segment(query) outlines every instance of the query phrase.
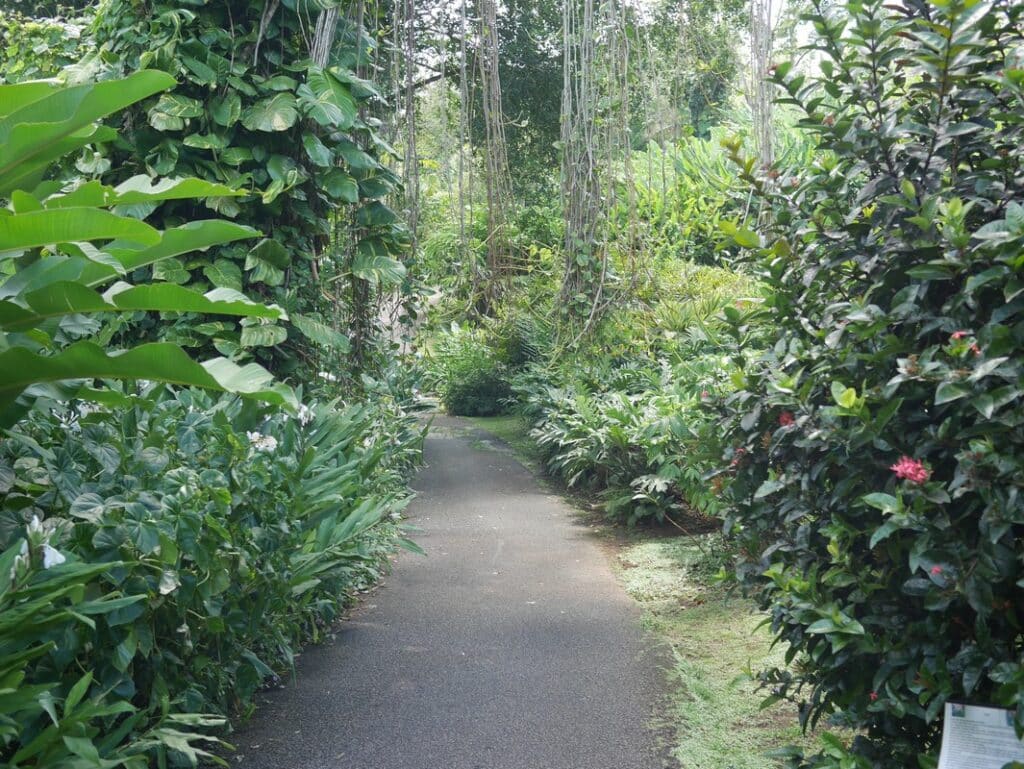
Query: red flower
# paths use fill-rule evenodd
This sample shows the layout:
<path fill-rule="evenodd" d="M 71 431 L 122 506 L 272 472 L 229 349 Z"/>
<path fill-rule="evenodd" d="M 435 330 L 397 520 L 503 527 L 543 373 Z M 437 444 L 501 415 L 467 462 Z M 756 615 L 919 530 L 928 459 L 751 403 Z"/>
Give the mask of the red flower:
<path fill-rule="evenodd" d="M 794 424 L 795 420 L 794 416 L 791 412 L 787 411 L 783 411 L 780 415 L 778 421 L 781 427 L 787 427 Z"/>
<path fill-rule="evenodd" d="M 940 575 L 943 573 L 942 567 L 938 565 L 934 565 L 930 570 L 930 573 L 935 576 Z"/>
<path fill-rule="evenodd" d="M 734 450 L 734 457 L 731 462 L 731 467 L 735 468 L 739 465 L 743 457 L 746 453 L 746 449 L 744 447 L 740 447 Z"/>
<path fill-rule="evenodd" d="M 962 339 L 967 336 L 968 336 L 969 332 L 964 330 L 959 330 L 950 335 L 951 340 L 958 340 Z"/>
<path fill-rule="evenodd" d="M 904 455 L 899 461 L 890 467 L 896 474 L 898 478 L 906 479 L 916 484 L 922 484 L 928 480 L 930 476 L 930 471 L 920 461 Z"/>
<path fill-rule="evenodd" d="M 878 696 L 877 692 L 873 691 L 869 693 L 869 698 L 871 702 L 873 702 L 877 701 L 878 697 Z"/>

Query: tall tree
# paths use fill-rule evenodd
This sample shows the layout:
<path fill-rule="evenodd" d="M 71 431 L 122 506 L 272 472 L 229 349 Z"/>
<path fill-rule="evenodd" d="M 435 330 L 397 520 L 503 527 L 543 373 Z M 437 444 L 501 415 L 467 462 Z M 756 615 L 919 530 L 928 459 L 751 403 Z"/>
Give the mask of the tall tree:
<path fill-rule="evenodd" d="M 499 60 L 499 46 L 497 20 L 497 0 L 480 0 L 478 51 L 477 56 L 480 72 L 482 111 L 486 129 L 484 150 L 485 154 L 485 181 L 487 197 L 487 305 L 492 304 L 507 270 L 507 211 L 511 204 L 511 183 L 509 174 Z"/>

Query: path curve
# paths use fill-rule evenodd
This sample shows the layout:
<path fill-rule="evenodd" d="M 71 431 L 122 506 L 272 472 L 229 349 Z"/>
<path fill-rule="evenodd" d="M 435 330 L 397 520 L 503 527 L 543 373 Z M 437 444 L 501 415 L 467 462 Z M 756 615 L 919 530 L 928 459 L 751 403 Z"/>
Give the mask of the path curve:
<path fill-rule="evenodd" d="M 408 511 L 427 557 L 403 554 L 390 577 L 339 629 L 336 642 L 307 650 L 299 660 L 297 677 L 284 689 L 263 695 L 255 718 L 233 739 L 238 749 L 229 762 L 245 769 L 658 769 L 666 764 L 647 725 L 664 688 L 656 643 L 640 629 L 639 611 L 614 578 L 604 551 L 563 501 L 541 489 L 533 476 L 491 437 L 454 418 L 438 417 L 425 448 L 426 465 L 414 485 L 419 495 Z"/>

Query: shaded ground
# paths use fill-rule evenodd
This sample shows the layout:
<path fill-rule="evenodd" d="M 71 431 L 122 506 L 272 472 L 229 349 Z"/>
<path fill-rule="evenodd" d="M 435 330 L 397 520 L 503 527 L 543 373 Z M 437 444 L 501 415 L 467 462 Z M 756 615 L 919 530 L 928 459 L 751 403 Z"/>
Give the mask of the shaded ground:
<path fill-rule="evenodd" d="M 425 448 L 427 464 L 415 485 L 420 494 L 409 513 L 420 532 L 414 536 L 428 556 L 402 555 L 390 580 L 340 628 L 336 643 L 309 650 L 299 662 L 297 679 L 285 689 L 265 696 L 256 717 L 234 741 L 239 751 L 229 760 L 247 769 L 653 769 L 674 765 L 661 756 L 648 725 L 664 689 L 660 652 L 640 627 L 640 611 L 620 586 L 598 544 L 562 501 L 542 490 L 524 467 L 492 440 L 458 420 L 439 418 Z"/>

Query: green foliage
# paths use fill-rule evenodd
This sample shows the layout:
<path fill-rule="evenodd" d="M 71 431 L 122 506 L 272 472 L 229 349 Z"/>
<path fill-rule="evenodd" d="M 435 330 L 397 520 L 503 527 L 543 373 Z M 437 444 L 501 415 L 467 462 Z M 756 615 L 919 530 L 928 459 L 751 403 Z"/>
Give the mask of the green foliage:
<path fill-rule="evenodd" d="M 428 379 L 437 388 L 442 404 L 449 413 L 464 416 L 490 416 L 503 413 L 507 410 L 512 393 L 509 383 L 509 369 L 486 343 L 481 332 L 461 328 L 454 326 L 451 333 L 440 338 L 432 354 Z"/>
<path fill-rule="evenodd" d="M 163 2 L 144 6 L 123 0 L 112 0 L 103 6 L 96 23 L 102 69 L 150 67 L 169 73 L 179 82 L 174 92 L 145 101 L 132 113 L 130 142 L 116 154 L 110 176 L 118 180 L 135 173 L 198 177 L 227 186 L 238 194 L 207 196 L 204 206 L 266 234 L 266 241 L 210 249 L 205 255 L 175 262 L 167 274 L 167 280 L 200 288 L 229 288 L 271 299 L 285 309 L 292 320 L 247 325 L 242 331 L 186 318 L 170 328 L 139 329 L 198 349 L 215 349 L 233 360 L 256 359 L 281 376 L 312 374 L 323 365 L 339 363 L 350 345 L 338 342 L 341 335 L 360 334 L 370 323 L 368 295 L 403 284 L 404 267 L 394 258 L 408 247 L 408 232 L 383 201 L 399 187 L 399 178 L 383 164 L 393 151 L 381 137 L 370 109 L 384 102 L 372 84 L 355 75 L 369 63 L 377 42 L 342 19 L 332 57 L 322 69 L 311 62 L 308 44 L 314 32 L 309 9 L 289 2 L 268 6 L 260 0 L 235 0 L 182 7 L 179 3 Z M 164 216 L 189 220 L 201 214 L 196 201 L 168 207 Z M 324 290 L 336 299 L 334 309 L 325 311 Z"/>
<path fill-rule="evenodd" d="M 61 391 L 43 385 L 62 383 L 66 396 L 93 379 L 147 379 L 248 394 L 281 404 L 295 401 L 289 390 L 272 384 L 270 374 L 255 364 L 241 367 L 223 357 L 197 364 L 178 347 L 169 343 L 149 344 L 114 352 L 92 339 L 101 326 L 89 316 L 100 314 L 130 315 L 143 312 L 215 314 L 274 319 L 285 316 L 281 309 L 254 303 L 234 289 L 216 289 L 203 294 L 168 283 L 133 285 L 125 282 L 143 268 L 193 251 L 253 237 L 254 229 L 218 220 L 195 221 L 163 231 L 130 214 L 134 206 L 154 207 L 164 201 L 215 195 L 235 195 L 230 188 L 193 179 L 152 180 L 136 176 L 113 188 L 87 180 L 67 187 L 41 180 L 54 161 L 85 144 L 112 137 L 93 122 L 174 84 L 166 74 L 144 70 L 124 79 L 64 88 L 40 81 L 0 87 L 0 145 L 5 149 L 0 164 L 0 194 L 11 202 L 0 214 L 0 424 L 9 425 L 41 396 L 61 397 Z"/>
<path fill-rule="evenodd" d="M 76 63 L 93 49 L 93 42 L 87 28 L 92 17 L 74 17 L 67 20 L 59 18 L 33 18 L 15 10 L 0 10 L 0 82 L 12 83 L 52 77 L 56 75 L 64 68 Z"/>
<path fill-rule="evenodd" d="M 794 75 L 785 64 L 774 75 L 820 145 L 816 162 L 793 179 L 753 178 L 753 161 L 741 161 L 767 216 L 757 234 L 734 229 L 736 239 L 755 247 L 755 263 L 771 297 L 753 319 L 773 330 L 774 344 L 738 376 L 724 428 L 732 444 L 732 505 L 725 522 L 741 548 L 737 576 L 771 613 L 771 629 L 788 648 L 791 666 L 762 673 L 772 697 L 799 701 L 805 726 L 827 719 L 859 733 L 850 745 L 829 737 L 822 755 L 792 758 L 793 766 L 879 768 L 935 765 L 943 705 L 952 698 L 988 702 L 1013 710 L 1018 734 L 1024 734 L 1024 670 L 1021 657 L 1024 543 L 1020 482 L 1024 459 L 1020 267 L 1024 236 L 1020 151 L 1024 130 L 1024 8 L 1019 4 L 960 1 L 929 4 L 852 3 L 812 15 L 822 57 L 819 76 Z M 752 318 L 735 318 L 738 336 Z"/>
<path fill-rule="evenodd" d="M 0 760 L 22 767 L 50 767 L 95 755 L 108 766 L 148 767 L 150 759 L 193 764 L 203 754 L 189 745 L 206 738 L 197 728 L 219 725 L 223 719 L 193 715 L 206 710 L 226 714 L 248 711 L 257 688 L 291 666 L 300 643 L 321 638 L 353 591 L 375 581 L 391 549 L 404 496 L 404 476 L 418 456 L 422 433 L 389 397 L 378 398 L 375 405 L 302 407 L 297 417 L 242 401 L 150 385 L 120 393 L 127 406 L 110 409 L 83 404 L 32 414 L 0 446 L 0 668 L 9 688 L 0 698 Z"/>
<path fill-rule="evenodd" d="M 649 518 L 660 521 L 693 511 L 712 516 L 718 509 L 717 497 L 708 487 L 704 475 L 713 469 L 719 445 L 709 404 L 726 385 L 723 364 L 719 358 L 705 357 L 677 367 L 602 369 L 589 371 L 590 385 L 580 378 L 579 364 L 561 375 L 569 379 L 568 386 L 556 387 L 529 377 L 518 379 L 516 388 L 522 395 L 525 411 L 536 423 L 531 434 L 543 451 L 548 469 L 571 487 L 577 486 L 604 494 L 607 514 L 631 524 Z"/>

